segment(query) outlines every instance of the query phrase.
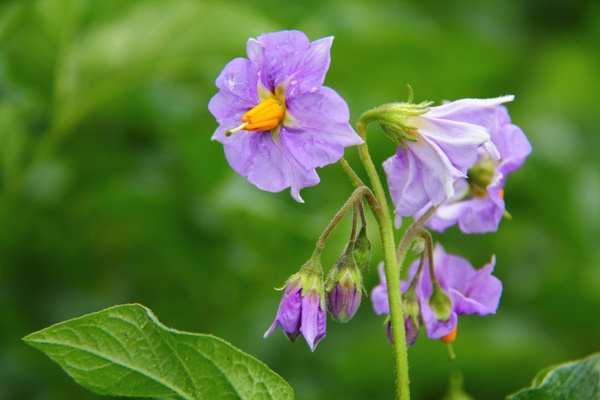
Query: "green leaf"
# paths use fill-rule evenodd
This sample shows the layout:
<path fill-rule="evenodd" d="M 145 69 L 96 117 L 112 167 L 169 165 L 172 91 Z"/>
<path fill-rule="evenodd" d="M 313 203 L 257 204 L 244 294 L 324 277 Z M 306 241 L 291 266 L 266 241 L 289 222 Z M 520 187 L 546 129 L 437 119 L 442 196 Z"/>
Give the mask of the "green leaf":
<path fill-rule="evenodd" d="M 209 335 L 182 332 L 163 326 L 148 308 L 138 304 L 127 304 L 118 306 L 60 323 L 26 336 L 23 340 L 43 352 L 60 365 L 78 383 L 96 393 L 104 395 L 142 397 L 162 397 L 182 399 L 293 399 L 293 390 L 283 379 L 258 360 L 219 338 Z"/>
<path fill-rule="evenodd" d="M 590 357 L 584 359 L 547 368 L 540 371 L 534 380 L 531 388 L 525 389 L 507 398 L 507 400 L 595 400 L 600 399 L 600 353 L 589 356 Z"/>

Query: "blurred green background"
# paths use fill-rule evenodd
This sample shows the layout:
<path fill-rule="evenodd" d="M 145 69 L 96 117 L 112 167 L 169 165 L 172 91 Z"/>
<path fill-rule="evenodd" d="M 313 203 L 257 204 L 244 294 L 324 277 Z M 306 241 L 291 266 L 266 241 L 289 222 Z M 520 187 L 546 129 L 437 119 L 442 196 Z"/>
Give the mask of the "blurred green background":
<path fill-rule="evenodd" d="M 503 221 L 497 234 L 465 236 L 454 227 L 440 237 L 447 251 L 467 257 L 477 268 L 497 254 L 496 274 L 505 285 L 497 316 L 461 318 L 455 362 L 448 361 L 444 344 L 421 337 L 409 352 L 414 399 L 441 399 L 452 371 L 462 370 L 466 390 L 477 399 L 497 400 L 529 384 L 536 371 L 549 364 L 578 358 L 600 350 L 600 151 L 598 102 L 600 86 L 600 4 L 594 1 L 544 0 L 363 1 L 353 0 L 273 1 L 202 1 L 4 0 L 0 5 L 0 399 L 94 399 L 101 398 L 81 388 L 43 354 L 21 342 L 22 336 L 58 322 L 121 303 L 139 302 L 151 308 L 164 323 L 177 329 L 215 334 L 264 361 L 293 385 L 298 399 L 389 399 L 393 397 L 391 355 L 381 317 L 374 316 L 368 298 L 348 325 L 329 322 L 327 335 L 313 355 L 302 339 L 291 345 L 279 330 L 267 340 L 261 337 L 274 318 L 281 296 L 275 290 L 308 259 L 319 234 L 353 189 L 337 164 L 319 170 L 323 184 L 301 191 L 306 204 L 295 203 L 287 191 L 275 194 L 262 192 L 229 169 L 220 144 L 209 140 L 217 124 L 206 108 L 217 76 L 229 59 L 245 55 L 245 41 L 262 33 L 285 29 L 301 29 L 313 40 L 334 34 L 331 66 L 326 82 L 348 100 L 354 124 L 363 111 L 387 102 L 406 100 L 406 83 L 412 84 L 416 101 L 517 95 L 509 109 L 514 120 L 526 133 L 535 149 L 523 168 L 509 177 L 505 196 L 513 221 Z M 376 126 L 369 131 L 373 156 L 378 165 L 394 151 Z M 329 239 L 324 262 L 330 266 L 343 249 L 349 220 Z M 377 283 L 376 263 L 382 255 L 377 244 L 370 271 L 364 278 L 369 289 Z M 345 155 L 364 178 L 354 147 Z M 370 237 L 377 243 L 377 228 L 370 224 Z"/>

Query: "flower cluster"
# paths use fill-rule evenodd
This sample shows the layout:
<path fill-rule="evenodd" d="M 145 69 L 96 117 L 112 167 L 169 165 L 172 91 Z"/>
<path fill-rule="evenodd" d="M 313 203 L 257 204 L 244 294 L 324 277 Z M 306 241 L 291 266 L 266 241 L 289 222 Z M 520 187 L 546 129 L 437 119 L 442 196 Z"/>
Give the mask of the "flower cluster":
<path fill-rule="evenodd" d="M 323 84 L 330 62 L 331 37 L 310 42 L 304 33 L 297 31 L 282 31 L 262 35 L 247 42 L 247 58 L 236 58 L 226 65 L 216 81 L 219 92 L 210 100 L 209 109 L 219 124 L 211 139 L 223 143 L 226 158 L 233 169 L 260 189 L 275 192 L 290 188 L 292 197 L 301 203 L 300 189 L 318 184 L 319 180 L 316 169 L 341 160 L 346 147 L 363 144 L 366 139 L 366 124 L 376 122 L 395 145 L 396 151 L 383 165 L 394 207 L 396 226 L 401 227 L 403 217 L 414 217 L 420 230 L 424 226 L 442 232 L 456 223 L 465 234 L 496 231 L 501 219 L 505 214 L 504 189 L 507 175 L 519 168 L 531 151 L 531 146 L 520 128 L 512 124 L 505 104 L 513 100 L 512 95 L 488 99 L 464 99 L 433 106 L 431 102 L 412 104 L 412 91 L 409 102 L 387 104 L 364 113 L 358 124 L 358 134 L 350 127 L 348 106 L 338 93 Z M 279 325 L 291 341 L 303 334 L 312 351 L 325 335 L 327 310 L 335 321 L 346 322 L 357 312 L 363 289 L 361 271 L 370 259 L 370 243 L 366 237 L 366 225 L 361 196 L 370 195 L 369 203 L 377 215 L 378 223 L 392 225 L 391 218 L 378 207 L 386 202 L 378 191 L 371 192 L 343 159 L 342 165 L 361 194 L 350 198 L 355 207 L 352 235 L 347 247 L 324 281 L 320 257 L 322 247 L 321 238 L 313 256 L 298 272 L 289 278 L 274 322 L 264 335 L 269 337 Z M 412 346 L 422 326 L 430 338 L 454 341 L 459 313 L 484 315 L 496 312 L 503 286 L 492 274 L 496 258 L 477 271 L 462 257 L 446 254 L 440 244 L 433 251 L 430 237 L 427 251 L 410 267 L 408 280 L 400 282 L 408 344 Z M 399 294 L 389 295 L 385 276 L 380 265 L 380 284 L 373 289 L 371 297 L 376 314 L 390 314 L 390 298 L 397 298 L 393 314 L 399 314 Z M 381 235 L 388 261 L 395 245 L 393 235 Z M 369 158 L 362 157 L 372 183 L 380 181 Z M 362 230 L 356 238 L 356 209 L 361 209 Z M 393 326 L 388 322 L 388 335 Z"/>
<path fill-rule="evenodd" d="M 361 273 L 355 259 L 361 259 L 361 254 L 355 250 L 355 240 L 351 240 L 343 253 L 331 270 L 326 282 L 323 281 L 323 272 L 321 264 L 321 250 L 317 249 L 309 261 L 304 264 L 298 273 L 291 276 L 286 283 L 286 287 L 275 320 L 263 337 L 269 337 L 279 325 L 288 338 L 293 342 L 302 333 L 313 352 L 318 343 L 326 335 L 326 309 L 336 322 L 348 322 L 355 314 L 360 304 L 363 290 Z"/>
<path fill-rule="evenodd" d="M 416 339 L 420 326 L 424 326 L 428 337 L 434 339 L 441 339 L 455 334 L 459 314 L 472 314 L 485 315 L 495 313 L 497 309 L 502 291 L 502 285 L 499 279 L 491 275 L 495 264 L 494 256 L 490 263 L 477 270 L 464 258 L 446 253 L 442 246 L 438 244 L 435 248 L 433 256 L 434 272 L 435 278 L 431 276 L 428 259 L 422 265 L 422 271 L 419 271 L 420 262 L 416 260 L 409 268 L 409 280 L 401 282 L 401 289 L 405 294 L 413 283 L 419 311 L 416 316 L 407 311 L 405 322 L 407 329 L 407 344 L 412 345 Z M 379 267 L 380 283 L 373 290 L 371 295 L 374 311 L 378 314 L 389 314 L 389 308 L 387 286 L 382 263 Z M 449 300 L 450 310 L 446 318 L 440 320 L 439 311 L 435 308 L 443 308 L 443 304 L 432 301 L 436 281 Z"/>

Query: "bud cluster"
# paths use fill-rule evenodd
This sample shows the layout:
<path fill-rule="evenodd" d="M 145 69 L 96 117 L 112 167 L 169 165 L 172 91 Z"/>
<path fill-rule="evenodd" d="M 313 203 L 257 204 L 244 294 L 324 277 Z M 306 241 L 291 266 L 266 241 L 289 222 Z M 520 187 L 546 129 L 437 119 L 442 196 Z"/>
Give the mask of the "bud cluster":
<path fill-rule="evenodd" d="M 302 333 L 313 352 L 320 340 L 326 335 L 326 308 L 333 320 L 340 322 L 348 322 L 355 314 L 360 304 L 364 289 L 361 270 L 367 266 L 371 257 L 371 245 L 366 232 L 366 223 L 361 213 L 362 227 L 356 236 L 357 212 L 357 207 L 362 214 L 362 206 L 355 207 L 352 231 L 349 241 L 344 251 L 329 272 L 326 281 L 323 280 L 323 271 L 321 263 L 321 248 L 317 247 L 311 259 L 304 264 L 300 270 L 286 281 L 285 291 L 274 322 L 264 335 L 266 337 L 272 334 L 278 325 L 292 342 Z"/>

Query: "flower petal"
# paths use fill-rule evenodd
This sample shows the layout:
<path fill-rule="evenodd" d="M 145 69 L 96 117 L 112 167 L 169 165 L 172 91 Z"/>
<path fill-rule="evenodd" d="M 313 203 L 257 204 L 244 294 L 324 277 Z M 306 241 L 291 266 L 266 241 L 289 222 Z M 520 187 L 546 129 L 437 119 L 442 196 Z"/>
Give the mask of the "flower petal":
<path fill-rule="evenodd" d="M 380 279 L 380 283 L 372 289 L 371 296 L 370 296 L 373 306 L 375 313 L 379 315 L 382 314 L 389 314 L 389 303 L 387 290 L 386 281 L 384 270 L 384 264 L 383 262 L 378 265 L 378 271 Z"/>
<path fill-rule="evenodd" d="M 395 206 L 396 222 L 398 228 L 401 224 L 401 217 L 414 215 L 430 202 L 434 205 L 438 205 L 447 198 L 454 194 L 453 181 L 466 175 L 455 168 L 450 161 L 438 147 L 426 139 L 421 138 L 416 142 L 406 142 L 407 151 L 398 148 L 396 155 L 385 161 L 383 165 L 386 174 L 391 196 Z"/>
<path fill-rule="evenodd" d="M 251 39 L 248 43 L 247 50 L 248 56 L 252 63 L 260 72 L 260 78 L 263 85 L 272 91 L 279 85 L 286 87 L 286 97 L 293 98 L 296 94 L 316 90 L 322 85 L 330 63 L 330 49 L 333 37 L 324 38 L 311 43 L 304 33 L 292 30 L 265 34 L 259 36 L 257 40 Z"/>
<path fill-rule="evenodd" d="M 470 280 L 462 293 L 464 298 L 456 304 L 455 309 L 457 313 L 464 314 L 469 314 L 474 313 L 480 315 L 485 315 L 496 312 L 502 292 L 502 284 L 499 279 L 491 275 L 495 264 L 495 257 L 492 257 L 492 261 L 488 264 L 477 271 L 475 275 Z"/>
<path fill-rule="evenodd" d="M 274 322 L 264 335 L 265 338 L 273 333 L 277 326 L 280 326 L 286 335 L 293 341 L 299 333 L 300 325 L 302 297 L 301 294 L 302 289 L 298 281 L 289 284 L 286 288 Z"/>
<path fill-rule="evenodd" d="M 319 341 L 325 336 L 326 328 L 326 313 L 321 307 L 320 296 L 316 290 L 312 289 L 305 294 L 302 299 L 302 312 L 300 330 L 313 352 Z"/>
<path fill-rule="evenodd" d="M 280 136 L 284 136 L 289 149 L 299 163 L 308 169 L 324 166 L 336 162 L 343 156 L 345 147 L 359 144 L 363 142 L 348 123 L 349 113 L 346 102 L 333 90 L 323 86 L 319 91 L 296 98 L 288 102 L 288 112 L 294 119 L 280 130 Z"/>

